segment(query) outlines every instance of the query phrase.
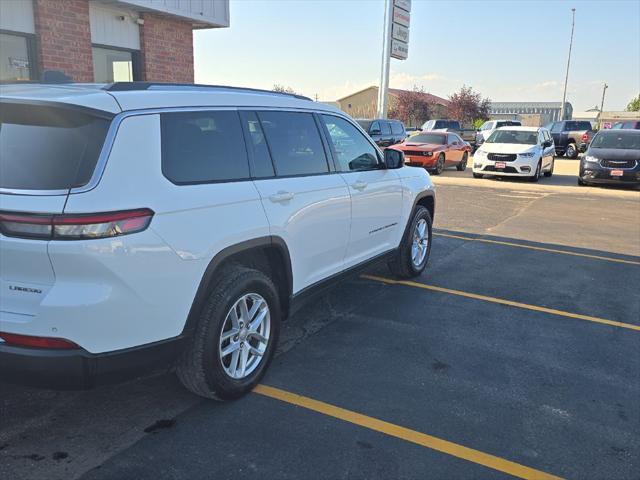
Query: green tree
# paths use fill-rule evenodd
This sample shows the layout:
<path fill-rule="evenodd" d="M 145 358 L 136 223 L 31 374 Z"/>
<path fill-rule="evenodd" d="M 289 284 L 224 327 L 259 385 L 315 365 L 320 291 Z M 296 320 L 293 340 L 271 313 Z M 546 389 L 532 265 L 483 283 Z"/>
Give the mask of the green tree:
<path fill-rule="evenodd" d="M 639 95 L 632 99 L 629 103 L 626 108 L 627 111 L 640 111 L 640 93 Z"/>

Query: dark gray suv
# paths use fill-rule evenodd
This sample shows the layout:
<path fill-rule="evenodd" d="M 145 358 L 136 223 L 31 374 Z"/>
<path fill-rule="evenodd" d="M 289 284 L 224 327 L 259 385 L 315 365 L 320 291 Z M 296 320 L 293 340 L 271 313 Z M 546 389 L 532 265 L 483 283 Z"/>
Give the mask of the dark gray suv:
<path fill-rule="evenodd" d="M 401 121 L 396 120 L 380 119 L 367 120 L 365 119 L 356 119 L 357 123 L 364 129 L 379 147 L 384 148 L 404 141 L 407 135 L 404 125 Z"/>

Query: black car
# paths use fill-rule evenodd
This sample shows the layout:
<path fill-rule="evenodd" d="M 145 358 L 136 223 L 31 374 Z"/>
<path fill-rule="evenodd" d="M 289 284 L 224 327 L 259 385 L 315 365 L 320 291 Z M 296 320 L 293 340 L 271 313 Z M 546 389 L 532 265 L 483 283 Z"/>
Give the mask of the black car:
<path fill-rule="evenodd" d="M 640 130 L 622 129 L 609 129 L 598 132 L 593 139 L 586 153 L 581 160 L 578 181 L 579 186 L 593 183 L 612 184 L 631 184 L 640 185 Z"/>
<path fill-rule="evenodd" d="M 594 133 L 592 125 L 589 121 L 584 121 L 562 120 L 564 121 L 553 122 L 545 127 L 550 131 L 554 141 L 557 156 L 565 156 L 572 159 L 577 158 L 578 154 L 586 151 L 592 138 Z"/>
<path fill-rule="evenodd" d="M 401 142 L 405 140 L 407 135 L 404 125 L 401 121 L 396 120 L 380 119 L 367 120 L 363 119 L 358 119 L 357 122 L 369 135 L 379 147 L 384 148 Z"/>

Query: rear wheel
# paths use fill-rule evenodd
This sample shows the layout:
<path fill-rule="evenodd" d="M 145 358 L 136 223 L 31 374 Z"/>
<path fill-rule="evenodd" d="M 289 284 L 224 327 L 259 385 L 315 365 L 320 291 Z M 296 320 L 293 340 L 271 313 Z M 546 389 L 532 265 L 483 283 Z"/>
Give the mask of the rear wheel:
<path fill-rule="evenodd" d="M 445 157 L 443 153 L 440 153 L 437 160 L 435 168 L 432 173 L 435 175 L 440 175 L 443 171 L 445 167 Z"/>
<path fill-rule="evenodd" d="M 483 175 L 478 173 L 473 172 L 473 178 L 483 178 Z"/>
<path fill-rule="evenodd" d="M 465 171 L 467 166 L 468 157 L 468 153 L 466 151 L 463 155 L 462 159 L 458 165 L 456 167 L 458 171 Z"/>
<path fill-rule="evenodd" d="M 570 143 L 567 147 L 565 154 L 567 158 L 573 159 L 577 158 L 578 154 L 578 151 L 574 143 Z"/>
<path fill-rule="evenodd" d="M 550 166 L 549 171 L 544 172 L 544 176 L 547 177 L 551 177 L 553 174 L 555 163 L 555 158 L 553 158 Z"/>
<path fill-rule="evenodd" d="M 586 186 L 587 184 L 586 182 L 581 179 L 583 178 L 578 177 L 577 182 L 578 185 L 581 186 Z"/>
<path fill-rule="evenodd" d="M 396 258 L 389 262 L 389 268 L 394 275 L 401 278 L 409 278 L 417 276 L 423 272 L 427 265 L 430 253 L 432 234 L 432 220 L 428 209 L 422 206 L 418 206 L 400 245 Z"/>
<path fill-rule="evenodd" d="M 194 332 L 178 363 L 177 374 L 184 386 L 192 392 L 203 397 L 221 400 L 235 399 L 250 391 L 259 381 L 266 370 L 274 354 L 279 334 L 281 315 L 278 293 L 271 279 L 259 271 L 236 265 L 231 265 L 220 272 L 220 280 L 212 289 L 203 307 Z"/>

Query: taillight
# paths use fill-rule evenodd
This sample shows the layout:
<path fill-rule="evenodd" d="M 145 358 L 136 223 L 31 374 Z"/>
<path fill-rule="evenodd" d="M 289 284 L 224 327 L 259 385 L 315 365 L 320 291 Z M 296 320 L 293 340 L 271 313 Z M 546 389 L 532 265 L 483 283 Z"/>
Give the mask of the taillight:
<path fill-rule="evenodd" d="M 587 133 L 583 133 L 582 138 L 581 136 L 582 142 L 586 142 L 585 143 L 589 141 L 589 135 Z"/>
<path fill-rule="evenodd" d="M 38 348 L 61 349 L 79 349 L 78 345 L 68 340 L 60 338 L 31 336 L 0 332 L 0 338 L 4 340 L 9 345 L 25 347 Z"/>
<path fill-rule="evenodd" d="M 136 210 L 90 214 L 47 215 L 22 213 L 10 213 L 0 212 L 0 231 L 4 236 L 49 240 L 80 240 L 106 238 L 141 232 L 148 227 L 154 214 L 151 209 L 138 209 Z"/>

